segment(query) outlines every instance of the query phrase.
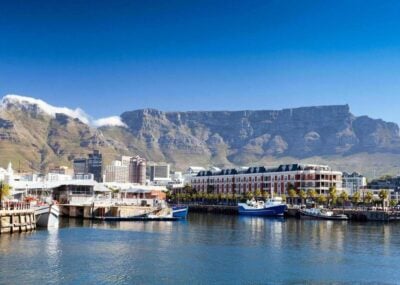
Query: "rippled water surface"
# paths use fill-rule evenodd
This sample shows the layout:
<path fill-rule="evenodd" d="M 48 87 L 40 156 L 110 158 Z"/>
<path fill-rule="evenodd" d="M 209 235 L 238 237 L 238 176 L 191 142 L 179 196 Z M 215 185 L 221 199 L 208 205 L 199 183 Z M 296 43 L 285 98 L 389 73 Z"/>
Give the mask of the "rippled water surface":
<path fill-rule="evenodd" d="M 311 221 L 255 218 L 191 213 L 188 220 L 183 222 L 144 222 L 95 223 L 75 219 L 63 220 L 60 228 L 53 230 L 42 230 L 26 234 L 0 236 L 0 284 L 209 284 L 213 283 L 222 284 L 400 284 L 400 223 L 387 224 L 379 223 L 360 223 L 329 221 Z"/>

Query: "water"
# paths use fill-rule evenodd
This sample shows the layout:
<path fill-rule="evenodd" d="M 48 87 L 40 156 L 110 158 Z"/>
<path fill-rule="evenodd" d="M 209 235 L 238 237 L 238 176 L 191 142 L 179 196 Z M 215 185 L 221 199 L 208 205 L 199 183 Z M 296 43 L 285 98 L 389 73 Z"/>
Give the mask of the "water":
<path fill-rule="evenodd" d="M 31 233 L 0 236 L 0 284 L 319 284 L 400 284 L 400 224 L 337 222 L 339 221 L 307 221 L 292 219 L 271 219 L 190 213 L 188 221 L 182 222 L 146 222 L 95 223 L 75 219 L 63 220 L 60 230 L 42 230 Z"/>

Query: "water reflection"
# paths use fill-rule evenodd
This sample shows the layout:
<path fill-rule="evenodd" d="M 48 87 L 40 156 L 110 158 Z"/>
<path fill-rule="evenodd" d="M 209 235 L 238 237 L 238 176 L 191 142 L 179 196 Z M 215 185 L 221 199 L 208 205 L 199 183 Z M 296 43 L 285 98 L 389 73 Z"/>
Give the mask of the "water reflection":
<path fill-rule="evenodd" d="M 9 279 L 18 284 L 41 284 L 45 283 L 64 284 L 169 284 L 203 283 L 238 284 L 353 284 L 355 280 L 361 283 L 385 283 L 389 284 L 399 276 L 395 264 L 400 263 L 400 224 L 364 223 L 245 217 L 190 213 L 188 221 L 172 222 L 105 222 L 75 219 L 62 219 L 58 230 L 42 230 L 25 234 L 0 236 L 0 284 L 7 284 Z"/>

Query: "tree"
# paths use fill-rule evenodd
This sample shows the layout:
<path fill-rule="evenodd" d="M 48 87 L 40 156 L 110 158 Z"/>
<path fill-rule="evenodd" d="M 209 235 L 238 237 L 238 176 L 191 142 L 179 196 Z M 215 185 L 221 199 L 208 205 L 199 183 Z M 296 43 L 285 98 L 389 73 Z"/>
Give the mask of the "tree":
<path fill-rule="evenodd" d="M 397 201 L 395 200 L 390 200 L 390 205 L 391 207 L 395 207 L 397 205 Z"/>
<path fill-rule="evenodd" d="M 368 205 L 369 204 L 372 202 L 373 198 L 373 193 L 369 191 L 365 194 L 365 203 L 366 201 Z"/>
<path fill-rule="evenodd" d="M 306 197 L 307 199 L 307 194 L 305 190 L 300 190 L 299 192 L 299 196 L 301 199 L 301 204 L 304 204 Z"/>
<path fill-rule="evenodd" d="M 327 201 L 327 199 L 325 195 L 322 194 L 317 197 L 318 204 L 325 204 Z"/>
<path fill-rule="evenodd" d="M 9 185 L 2 182 L 0 182 L 0 206 L 2 209 L 2 205 L 1 201 L 6 197 L 10 195 L 10 187 Z"/>
<path fill-rule="evenodd" d="M 384 203 L 385 201 L 388 197 L 388 191 L 384 189 L 381 189 L 378 195 L 381 200 L 382 206 L 384 206 Z"/>
<path fill-rule="evenodd" d="M 253 193 L 251 191 L 247 191 L 249 192 L 246 192 L 245 196 L 247 200 L 252 200 L 253 198 Z"/>
<path fill-rule="evenodd" d="M 341 202 L 344 207 L 344 205 L 349 199 L 349 197 L 347 193 L 348 192 L 342 191 L 339 197 L 340 197 Z"/>
<path fill-rule="evenodd" d="M 297 194 L 295 190 L 294 189 L 290 189 L 289 192 L 289 196 L 291 199 L 291 203 L 293 206 L 293 201 L 296 196 L 297 198 Z"/>
<path fill-rule="evenodd" d="M 336 202 L 337 196 L 337 192 L 336 187 L 330 187 L 329 190 L 329 205 L 334 204 Z"/>
<path fill-rule="evenodd" d="M 353 203 L 358 204 L 361 200 L 361 195 L 359 191 L 355 192 L 352 196 L 352 199 L 351 199 Z"/>
<path fill-rule="evenodd" d="M 264 200 L 268 199 L 270 195 L 269 194 L 267 191 L 263 190 L 262 191 L 262 197 Z"/>
<path fill-rule="evenodd" d="M 307 193 L 308 198 L 309 198 L 314 201 L 317 195 L 316 191 L 314 190 L 316 189 L 309 189 L 308 188 Z"/>
<path fill-rule="evenodd" d="M 260 188 L 259 190 L 258 188 L 255 192 L 254 196 L 256 197 L 254 198 L 260 198 L 262 196 Z"/>

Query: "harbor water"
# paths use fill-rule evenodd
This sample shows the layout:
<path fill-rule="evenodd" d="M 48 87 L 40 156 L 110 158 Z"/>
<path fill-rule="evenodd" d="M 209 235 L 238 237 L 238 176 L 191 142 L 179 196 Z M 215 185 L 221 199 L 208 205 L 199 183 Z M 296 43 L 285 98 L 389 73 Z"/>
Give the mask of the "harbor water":
<path fill-rule="evenodd" d="M 327 221 L 246 217 L 210 214 L 190 213 L 187 221 L 171 222 L 115 222 L 109 223 L 75 219 L 62 219 L 60 228 L 49 230 L 37 230 L 33 232 L 0 236 L 0 284 L 319 284 L 400 284 L 400 223 L 361 223 L 341 221 Z"/>

